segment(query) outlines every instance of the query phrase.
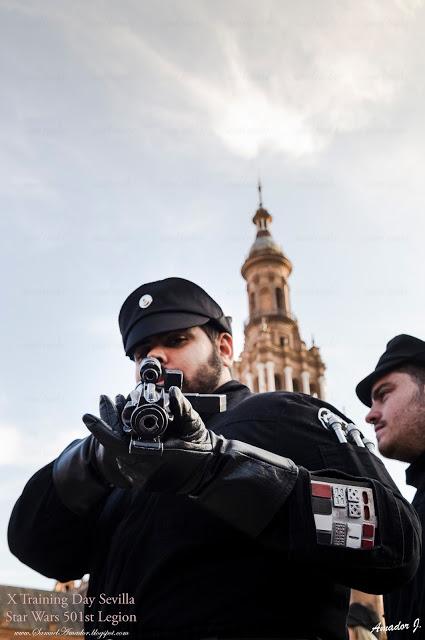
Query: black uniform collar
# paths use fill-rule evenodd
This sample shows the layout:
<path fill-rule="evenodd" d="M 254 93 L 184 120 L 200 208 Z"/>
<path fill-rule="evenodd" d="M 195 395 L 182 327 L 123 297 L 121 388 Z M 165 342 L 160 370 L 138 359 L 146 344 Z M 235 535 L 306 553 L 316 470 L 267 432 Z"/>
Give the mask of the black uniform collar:
<path fill-rule="evenodd" d="M 425 451 L 406 469 L 406 483 L 419 489 L 421 485 L 425 485 Z"/>
<path fill-rule="evenodd" d="M 236 380 L 230 380 L 219 387 L 213 392 L 219 394 L 225 394 L 227 398 L 227 410 L 233 408 L 237 404 L 250 395 L 252 394 L 248 387 Z"/>

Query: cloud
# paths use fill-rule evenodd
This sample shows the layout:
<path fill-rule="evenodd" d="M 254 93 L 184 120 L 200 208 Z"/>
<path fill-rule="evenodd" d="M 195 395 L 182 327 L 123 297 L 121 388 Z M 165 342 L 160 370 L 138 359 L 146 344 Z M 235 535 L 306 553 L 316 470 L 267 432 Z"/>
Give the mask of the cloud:
<path fill-rule="evenodd" d="M 19 458 L 22 441 L 22 437 L 19 431 L 16 427 L 9 425 L 0 425 L 0 441 L 2 444 L 0 448 L 0 465 L 16 464 L 16 462 Z"/>
<path fill-rule="evenodd" d="M 129 24 L 103 30 L 98 42 L 102 56 L 94 56 L 93 65 L 103 65 L 103 74 L 111 80 L 110 88 L 123 90 L 123 98 L 129 96 L 124 71 L 134 80 L 140 71 L 140 80 L 132 84 L 131 90 L 135 108 L 146 115 L 146 96 L 142 79 L 147 71 L 168 83 L 169 95 L 177 99 L 177 108 L 158 107 L 153 118 L 181 125 L 197 134 L 196 123 L 186 117 L 195 110 L 199 121 L 206 123 L 205 133 L 215 135 L 228 150 L 238 156 L 250 158 L 265 150 L 283 153 L 293 157 L 307 156 L 321 152 L 338 133 L 358 130 L 367 127 L 379 110 L 387 108 L 395 101 L 403 83 L 403 59 L 413 21 L 422 4 L 414 0 L 402 2 L 326 5 L 318 25 L 305 19 L 309 3 L 303 3 L 304 14 L 287 6 L 284 13 L 276 3 L 276 21 L 261 23 L 261 13 L 251 4 L 252 19 L 258 16 L 258 30 L 264 30 L 264 41 L 255 38 L 256 48 L 249 47 L 249 41 L 255 33 L 255 26 L 245 31 L 235 22 L 233 27 L 225 24 L 208 12 L 196 11 L 196 26 L 202 32 L 208 22 L 209 34 L 204 44 L 207 63 L 201 74 L 195 61 L 188 61 L 182 40 L 174 32 L 175 46 L 173 56 L 164 41 L 165 33 L 157 32 L 159 37 L 152 42 L 146 32 Z M 211 61 L 207 51 L 217 47 L 216 63 Z M 269 55 L 265 66 L 263 53 L 258 45 Z M 175 27 L 178 34 L 178 14 Z"/>
<path fill-rule="evenodd" d="M 104 95 L 109 116 L 104 116 L 112 129 L 127 133 L 135 143 L 181 145 L 181 131 L 200 147 L 209 147 L 217 141 L 234 156 L 249 159 L 267 152 L 308 159 L 322 152 L 342 133 L 366 129 L 395 105 L 403 90 L 411 34 L 419 20 L 423 2 L 418 0 L 367 1 L 317 4 L 305 1 L 296 5 L 272 0 L 262 7 L 252 1 L 238 0 L 212 7 L 209 2 L 165 3 L 145 4 L 140 8 L 127 1 L 119 10 L 112 4 L 95 1 L 89 4 L 77 2 L 65 6 L 49 2 L 29 11 L 26 3 L 14 2 L 15 8 L 34 20 L 42 16 L 63 33 L 67 55 L 74 54 L 83 87 L 90 80 Z"/>
<path fill-rule="evenodd" d="M 56 433 L 42 434 L 33 431 L 29 432 L 12 425 L 6 425 L 0 425 L 0 465 L 30 468 L 36 468 L 44 465 L 49 461 L 55 459 L 59 453 L 73 440 L 84 437 L 83 429 L 69 428 Z"/>

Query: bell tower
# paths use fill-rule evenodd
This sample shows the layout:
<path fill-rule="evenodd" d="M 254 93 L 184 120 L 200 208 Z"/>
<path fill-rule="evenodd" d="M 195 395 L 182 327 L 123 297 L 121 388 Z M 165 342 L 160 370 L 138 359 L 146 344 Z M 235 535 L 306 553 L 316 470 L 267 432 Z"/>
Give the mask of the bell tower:
<path fill-rule="evenodd" d="M 319 348 L 313 343 L 309 349 L 300 336 L 297 319 L 292 312 L 288 279 L 292 271 L 291 262 L 274 240 L 270 232 L 272 216 L 263 206 L 261 187 L 259 183 L 259 206 L 252 220 L 256 228 L 256 238 L 241 269 L 242 276 L 246 281 L 249 309 L 249 316 L 244 328 L 245 344 L 240 359 L 235 365 L 236 376 L 252 390 L 258 392 L 279 390 L 296 391 L 310 394 L 325 400 L 325 383 L 324 376 L 325 366 L 320 356 Z"/>

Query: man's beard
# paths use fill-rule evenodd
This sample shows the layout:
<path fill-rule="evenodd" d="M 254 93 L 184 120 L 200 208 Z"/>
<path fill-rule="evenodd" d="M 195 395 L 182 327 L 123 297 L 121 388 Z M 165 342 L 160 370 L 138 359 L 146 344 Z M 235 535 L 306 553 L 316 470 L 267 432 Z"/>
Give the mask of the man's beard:
<path fill-rule="evenodd" d="M 212 343 L 212 351 L 207 363 L 200 365 L 194 374 L 191 379 L 183 379 L 183 384 L 182 389 L 184 393 L 212 393 L 218 387 L 223 369 L 223 364 L 220 358 L 216 345 Z"/>
<path fill-rule="evenodd" d="M 399 426 L 400 434 L 397 439 L 393 433 L 393 437 L 388 443 L 378 444 L 379 452 L 386 457 L 411 464 L 417 458 L 425 451 L 425 433 L 424 429 L 425 421 L 425 393 L 424 388 L 418 388 L 407 401 L 400 417 Z"/>

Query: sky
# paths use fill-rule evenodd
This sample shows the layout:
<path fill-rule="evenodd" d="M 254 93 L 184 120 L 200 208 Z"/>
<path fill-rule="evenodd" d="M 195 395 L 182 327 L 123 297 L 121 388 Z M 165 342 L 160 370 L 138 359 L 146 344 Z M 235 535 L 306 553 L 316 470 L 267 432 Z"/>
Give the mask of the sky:
<path fill-rule="evenodd" d="M 425 8 L 422 0 L 329 0 L 292 2 L 284 0 L 185 0 L 113 1 L 0 0 L 0 258 L 1 276 L 0 353 L 0 584 L 50 588 L 54 582 L 25 567 L 8 552 L 5 533 L 10 512 L 26 481 L 39 468 L 55 458 L 72 439 L 86 436 L 81 414 L 96 411 L 99 393 L 128 392 L 134 385 L 132 363 L 123 354 L 117 319 L 122 302 L 139 284 L 174 275 L 192 279 L 206 289 L 233 318 L 237 353 L 242 350 L 247 298 L 240 268 L 256 235 L 251 219 L 258 205 L 257 182 L 261 177 L 264 205 L 273 216 L 272 235 L 295 266 L 290 281 L 292 307 L 308 347 L 313 335 L 327 366 L 328 400 L 347 413 L 370 438 L 373 432 L 364 422 L 366 409 L 354 395 L 354 386 L 373 369 L 388 340 L 401 332 L 423 337 L 424 221 L 425 111 L 424 50 Z M 404 464 L 389 461 L 388 467 L 404 495 L 410 499 L 414 491 L 404 484 Z"/>

